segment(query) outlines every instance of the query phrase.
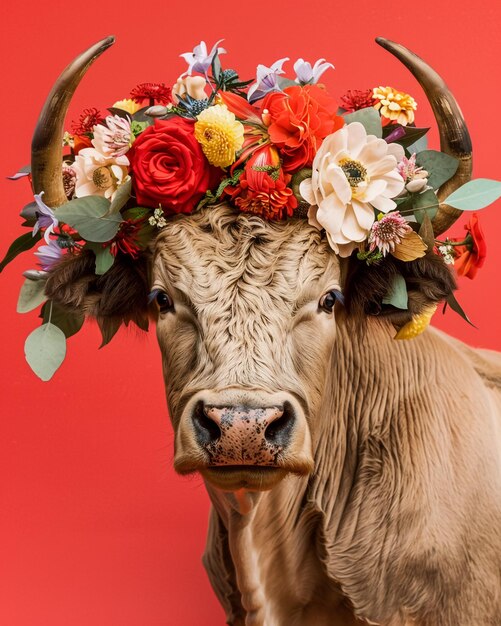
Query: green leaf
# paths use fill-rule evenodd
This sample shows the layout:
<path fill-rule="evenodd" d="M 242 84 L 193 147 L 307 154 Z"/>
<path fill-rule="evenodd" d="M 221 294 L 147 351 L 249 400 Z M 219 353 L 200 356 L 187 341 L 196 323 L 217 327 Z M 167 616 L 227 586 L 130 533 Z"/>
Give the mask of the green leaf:
<path fill-rule="evenodd" d="M 471 321 L 458 302 L 453 293 L 451 293 L 446 300 L 446 304 L 443 311 L 445 313 L 447 303 L 452 310 L 458 314 L 468 323 L 475 328 L 477 328 Z"/>
<path fill-rule="evenodd" d="M 49 318 L 51 324 L 56 326 L 62 331 L 66 338 L 68 338 L 77 333 L 82 327 L 85 317 L 82 312 L 69 310 L 59 305 L 55 302 L 47 301 L 42 308 L 40 316 L 43 320 L 43 325 L 49 324 Z"/>
<path fill-rule="evenodd" d="M 17 313 L 26 313 L 36 308 L 46 300 L 47 298 L 45 294 L 45 280 L 34 280 L 27 278 L 26 279 L 21 288 L 17 304 Z"/>
<path fill-rule="evenodd" d="M 109 246 L 105 247 L 99 244 L 87 243 L 86 248 L 90 248 L 94 252 L 95 256 L 95 271 L 96 275 L 102 275 L 106 273 L 113 265 L 115 258 L 111 251 Z"/>
<path fill-rule="evenodd" d="M 418 154 L 423 151 L 427 150 L 428 144 L 428 140 L 427 138 L 424 134 L 423 136 L 413 143 L 406 148 L 411 155 L 415 153 Z"/>
<path fill-rule="evenodd" d="M 219 83 L 222 70 L 221 64 L 218 53 L 216 53 L 212 61 L 212 73 L 214 78 L 219 85 Z"/>
<path fill-rule="evenodd" d="M 123 183 L 123 184 L 119 186 L 111 203 L 108 210 L 108 214 L 110 215 L 119 213 L 122 208 L 126 205 L 131 196 L 132 184 L 132 179 L 130 178 Z"/>
<path fill-rule="evenodd" d="M 407 309 L 408 305 L 408 297 L 406 284 L 405 280 L 401 274 L 396 274 L 394 278 L 390 289 L 386 296 L 383 299 L 383 304 L 388 304 L 400 309 Z"/>
<path fill-rule="evenodd" d="M 380 139 L 382 136 L 382 130 L 381 119 L 379 114 L 374 107 L 366 107 L 368 108 L 361 109 L 352 113 L 344 115 L 345 122 L 348 124 L 355 122 L 360 122 L 365 127 L 367 134 L 374 135 Z"/>
<path fill-rule="evenodd" d="M 481 178 L 469 181 L 451 194 L 444 201 L 444 203 L 458 209 L 465 211 L 473 211 L 482 209 L 496 201 L 501 197 L 501 182 L 494 180 Z"/>
<path fill-rule="evenodd" d="M 444 183 L 450 179 L 456 172 L 459 164 L 459 160 L 444 153 L 433 150 L 426 150 L 416 155 L 416 162 L 418 166 L 422 167 L 429 172 L 428 180 L 428 184 L 436 190 Z"/>
<path fill-rule="evenodd" d="M 11 245 L 2 261 L 0 263 L 0 272 L 16 257 L 21 253 L 30 249 L 41 239 L 40 230 L 34 237 L 31 232 L 26 233 L 17 238 Z"/>
<path fill-rule="evenodd" d="M 423 192 L 412 194 L 414 214 L 417 221 L 421 224 L 423 220 L 426 213 L 430 219 L 434 218 L 437 212 L 439 204 L 438 198 L 432 189 L 428 189 Z"/>
<path fill-rule="evenodd" d="M 100 196 L 87 196 L 72 200 L 55 210 L 56 217 L 61 221 L 76 229 L 83 239 L 93 242 L 109 242 L 116 234 L 122 221 L 121 214 L 109 214 L 109 210 L 111 205 L 110 201 Z"/>
<path fill-rule="evenodd" d="M 41 380 L 46 381 L 50 380 L 65 358 L 66 352 L 66 341 L 64 333 L 56 326 L 51 323 L 47 323 L 36 329 L 27 337 L 25 344 L 25 356 L 28 363 L 34 372 Z"/>
<path fill-rule="evenodd" d="M 147 208 L 143 207 L 133 207 L 126 210 L 123 215 L 125 219 L 131 220 L 135 220 L 142 219 L 152 213 L 152 209 Z"/>

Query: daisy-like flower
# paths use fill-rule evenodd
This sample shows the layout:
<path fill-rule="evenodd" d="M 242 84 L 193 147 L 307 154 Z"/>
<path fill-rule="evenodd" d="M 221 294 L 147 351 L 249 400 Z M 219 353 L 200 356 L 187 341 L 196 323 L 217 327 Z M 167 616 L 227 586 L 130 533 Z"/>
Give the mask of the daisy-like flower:
<path fill-rule="evenodd" d="M 386 215 L 381 214 L 376 222 L 373 223 L 368 240 L 370 251 L 374 251 L 377 247 L 384 257 L 390 252 L 394 251 L 396 246 L 401 243 L 402 240 L 412 229 L 407 222 L 397 210 Z"/>
<path fill-rule="evenodd" d="M 130 148 L 134 139 L 129 118 L 124 118 L 117 115 L 113 116 L 107 116 L 105 120 L 105 125 L 100 124 L 94 127 L 94 136 L 92 142 L 93 146 L 103 155 L 108 155 L 112 157 L 118 157 L 124 155 Z"/>
<path fill-rule="evenodd" d="M 118 101 L 113 104 L 112 108 L 120 109 L 125 111 L 131 115 L 133 115 L 142 107 L 138 103 L 131 99 L 124 99 L 119 101 Z"/>
<path fill-rule="evenodd" d="M 421 167 L 417 166 L 416 161 L 416 155 L 415 153 L 409 158 L 403 157 L 403 158 L 397 167 L 399 173 L 405 182 L 405 187 L 409 192 L 414 193 L 423 191 L 427 185 L 429 173 Z"/>
<path fill-rule="evenodd" d="M 249 88 L 247 97 L 250 103 L 262 98 L 267 94 L 274 91 L 282 91 L 278 84 L 278 78 L 285 73 L 282 67 L 285 62 L 289 60 L 289 58 L 284 58 L 278 60 L 269 67 L 260 64 L 257 67 L 257 71 L 256 82 Z"/>
<path fill-rule="evenodd" d="M 90 108 L 86 108 L 80 115 L 78 120 L 72 122 L 72 133 L 75 135 L 85 135 L 91 133 L 95 125 L 99 124 L 102 120 L 102 116 L 97 108 L 94 107 Z"/>
<path fill-rule="evenodd" d="M 180 55 L 188 64 L 188 68 L 185 74 L 191 75 L 193 71 L 203 74 L 207 74 L 207 72 L 210 67 L 215 56 L 226 53 L 225 49 L 217 46 L 224 40 L 222 39 L 215 43 L 210 52 L 208 54 L 206 43 L 202 40 L 199 45 L 195 46 L 192 52 L 184 53 Z"/>
<path fill-rule="evenodd" d="M 145 100 L 149 101 L 150 106 L 153 106 L 155 103 L 165 105 L 172 102 L 171 93 L 171 88 L 162 83 L 142 83 L 133 88 L 129 96 L 135 101 L 140 104 Z"/>
<path fill-rule="evenodd" d="M 232 164 L 235 160 L 237 151 L 242 147 L 244 139 L 244 127 L 242 123 L 238 121 L 233 113 L 229 111 L 225 105 L 215 105 L 208 108 L 198 115 L 195 125 L 195 137 L 202 147 L 204 153 L 210 164 L 220 167 L 226 167 Z"/>
<path fill-rule="evenodd" d="M 396 208 L 396 203 L 391 199 L 401 193 L 404 187 L 404 182 L 397 169 L 397 163 L 403 158 L 404 150 L 399 144 L 388 144 L 383 140 L 367 134 L 363 125 L 356 121 L 338 130 L 324 139 L 313 161 L 312 177 L 304 180 L 300 185 L 300 194 L 311 205 L 308 213 L 309 223 L 320 229 L 325 229 L 329 243 L 336 253 L 343 257 L 349 256 L 356 247 L 367 238 L 374 221 L 374 209 L 386 214 Z"/>
<path fill-rule="evenodd" d="M 392 121 L 394 121 L 404 126 L 413 123 L 415 117 L 414 112 L 417 108 L 417 104 L 413 97 L 403 92 L 398 91 L 391 87 L 386 87 L 380 86 L 373 89 L 373 97 L 376 101 L 374 107 L 379 110 L 382 116 Z"/>
<path fill-rule="evenodd" d="M 129 161 L 127 157 L 123 155 L 115 158 L 110 156 L 103 155 L 94 148 L 85 148 L 79 152 L 75 159 L 73 167 L 76 173 L 77 177 L 75 193 L 76 198 L 92 195 L 98 195 L 103 196 L 111 200 L 119 186 L 128 179 L 128 169 Z"/>
<path fill-rule="evenodd" d="M 373 107 L 375 103 L 373 96 L 373 89 L 368 89 L 366 90 L 350 90 L 340 98 L 340 105 L 348 114 L 364 108 Z"/>
<path fill-rule="evenodd" d="M 325 59 L 318 59 L 312 67 L 310 63 L 300 58 L 295 62 L 294 67 L 296 74 L 296 82 L 302 85 L 309 84 L 316 84 L 325 71 L 330 68 L 334 69 L 334 65 L 325 61 Z"/>

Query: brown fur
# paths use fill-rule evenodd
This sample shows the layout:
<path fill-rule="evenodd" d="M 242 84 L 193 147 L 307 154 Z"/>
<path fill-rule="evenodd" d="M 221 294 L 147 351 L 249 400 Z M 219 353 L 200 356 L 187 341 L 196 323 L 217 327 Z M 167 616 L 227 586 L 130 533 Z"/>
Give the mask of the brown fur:
<path fill-rule="evenodd" d="M 227 391 L 251 394 L 290 393 L 305 407 L 315 469 L 307 476 L 290 473 L 269 491 L 226 491 L 206 482 L 213 505 L 204 564 L 232 626 L 352 626 L 370 623 L 385 626 L 500 626 L 501 618 L 501 355 L 475 350 L 432 329 L 409 342 L 394 341 L 392 323 L 400 324 L 428 304 L 446 297 L 454 287 L 452 276 L 440 260 L 430 256 L 406 265 L 390 259 L 375 268 L 351 267 L 343 281 L 339 262 L 318 231 L 301 221 L 271 223 L 221 207 L 171 221 L 157 239 L 152 271 L 152 286 L 170 293 L 175 309 L 158 315 L 157 333 L 162 353 L 166 391 L 176 437 L 176 457 L 198 470 L 206 461 L 202 450 L 196 451 L 186 407 L 199 390 L 209 390 L 215 397 Z M 144 269 L 129 283 L 132 268 L 117 265 L 115 277 L 91 277 L 91 259 L 60 267 L 48 283 L 51 296 L 72 307 L 83 307 L 89 314 L 126 318 L 138 312 L 146 315 Z M 396 271 L 403 271 L 409 291 L 410 312 L 404 314 L 379 306 Z M 334 287 L 346 289 L 347 306 L 327 315 L 317 304 L 323 293 Z M 122 292 L 137 288 L 130 301 Z"/>

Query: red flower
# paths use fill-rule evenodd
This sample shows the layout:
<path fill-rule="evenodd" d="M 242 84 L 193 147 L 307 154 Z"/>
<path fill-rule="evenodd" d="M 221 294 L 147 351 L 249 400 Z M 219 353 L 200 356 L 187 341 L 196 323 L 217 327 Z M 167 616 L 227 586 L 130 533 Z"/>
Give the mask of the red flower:
<path fill-rule="evenodd" d="M 482 230 L 476 213 L 473 213 L 465 227 L 467 231 L 467 235 L 464 246 L 455 246 L 455 251 L 456 255 L 455 266 L 456 271 L 459 276 L 465 276 L 471 279 L 475 277 L 478 269 L 483 266 L 486 256 L 486 244 Z"/>
<path fill-rule="evenodd" d="M 292 216 L 294 210 L 297 206 L 297 200 L 294 195 L 291 188 L 287 186 L 290 181 L 291 176 L 283 172 L 280 166 L 280 161 L 277 150 L 268 145 L 257 150 L 246 163 L 244 172 L 240 178 L 237 187 L 226 187 L 225 192 L 230 195 L 236 206 L 242 211 L 254 213 L 266 219 L 281 219 L 287 216 Z"/>
<path fill-rule="evenodd" d="M 136 219 L 127 219 L 122 222 L 118 231 L 114 238 L 109 245 L 111 253 L 116 257 L 119 251 L 130 256 L 136 260 L 141 250 L 138 238 L 141 227 L 144 220 L 141 218 Z"/>
<path fill-rule="evenodd" d="M 77 121 L 73 121 L 71 128 L 74 135 L 84 136 L 85 135 L 93 132 L 94 126 L 102 122 L 103 118 L 98 109 L 94 107 L 84 109 Z"/>
<path fill-rule="evenodd" d="M 324 90 L 315 85 L 287 87 L 283 92 L 274 92 L 267 95 L 263 102 L 263 110 L 268 110 L 270 123 L 268 129 L 271 142 L 277 146 L 283 160 L 283 167 L 286 172 L 293 172 L 311 165 L 316 152 L 324 138 L 344 125 L 344 119 L 337 115 L 337 104 Z"/>
<path fill-rule="evenodd" d="M 194 134 L 194 121 L 176 116 L 165 120 L 158 120 L 139 135 L 128 154 L 130 158 L 134 186 L 137 202 L 143 206 L 156 208 L 160 205 L 167 213 L 190 213 L 195 207 L 208 189 L 216 185 L 222 176 L 222 170 L 209 164 Z"/>
<path fill-rule="evenodd" d="M 172 98 L 171 94 L 172 90 L 163 83 L 143 83 L 137 85 L 130 93 L 131 98 L 136 102 L 140 104 L 145 100 L 149 100 L 150 107 L 157 103 L 163 105 L 168 104 L 172 102 Z"/>
<path fill-rule="evenodd" d="M 348 114 L 364 108 L 372 107 L 377 102 L 373 97 L 373 89 L 368 89 L 366 90 L 350 90 L 340 98 L 340 105 Z"/>
<path fill-rule="evenodd" d="M 92 147 L 92 143 L 90 137 L 87 135 L 79 136 L 81 135 L 74 135 L 74 139 L 73 152 L 75 155 L 79 153 L 84 148 Z"/>

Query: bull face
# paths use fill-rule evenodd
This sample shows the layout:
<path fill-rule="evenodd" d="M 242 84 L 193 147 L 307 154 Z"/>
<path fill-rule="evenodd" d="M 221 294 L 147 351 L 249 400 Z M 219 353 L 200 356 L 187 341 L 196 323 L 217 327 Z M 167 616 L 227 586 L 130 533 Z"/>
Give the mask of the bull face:
<path fill-rule="evenodd" d="M 170 222 L 157 239 L 153 263 L 152 286 L 158 308 L 157 334 L 162 354 L 167 399 L 175 432 L 175 468 L 182 474 L 198 471 L 212 484 L 225 489 L 269 489 L 288 473 L 308 474 L 313 468 L 311 433 L 319 407 L 329 355 L 335 338 L 334 303 L 341 284 L 339 261 L 318 232 L 304 221 L 273 224 L 221 207 Z"/>

